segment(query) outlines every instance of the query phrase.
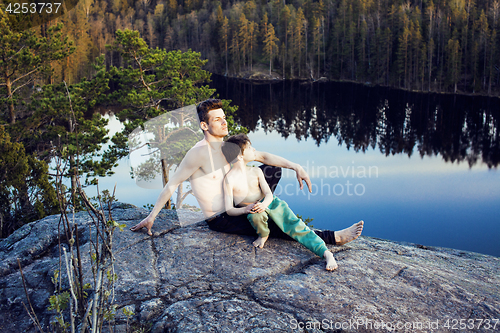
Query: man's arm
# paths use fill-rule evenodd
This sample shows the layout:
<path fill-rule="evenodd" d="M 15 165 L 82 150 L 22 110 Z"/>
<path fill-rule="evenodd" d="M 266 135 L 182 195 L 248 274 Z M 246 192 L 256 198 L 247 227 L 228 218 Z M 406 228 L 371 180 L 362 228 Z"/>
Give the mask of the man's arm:
<path fill-rule="evenodd" d="M 306 182 L 309 192 L 312 192 L 312 187 L 311 182 L 307 173 L 302 166 L 296 163 L 291 162 L 286 159 L 276 155 L 264 152 L 256 151 L 255 153 L 256 157 L 255 160 L 262 163 L 269 165 L 277 166 L 279 167 L 291 169 L 295 171 L 297 176 L 297 179 L 300 185 L 300 189 L 303 189 L 303 185 L 302 181 Z"/>
<path fill-rule="evenodd" d="M 189 151 L 181 162 L 177 170 L 164 187 L 157 200 L 153 209 L 147 217 L 138 224 L 129 229 L 133 231 L 137 231 L 144 227 L 147 228 L 148 235 L 152 235 L 151 231 L 155 218 L 170 198 L 176 189 L 181 183 L 189 178 L 201 165 L 200 157 L 197 153 L 198 148 L 194 148 Z"/>

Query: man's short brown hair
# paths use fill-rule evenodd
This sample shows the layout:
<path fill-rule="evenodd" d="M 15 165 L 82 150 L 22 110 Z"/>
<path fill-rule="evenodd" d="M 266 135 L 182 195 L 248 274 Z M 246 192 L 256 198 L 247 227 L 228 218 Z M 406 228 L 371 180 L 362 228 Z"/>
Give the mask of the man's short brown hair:
<path fill-rule="evenodd" d="M 219 99 L 209 99 L 199 103 L 196 108 L 197 110 L 198 117 L 200 122 L 204 122 L 208 124 L 209 119 L 208 115 L 209 111 L 217 109 L 222 108 L 222 101 Z"/>
<path fill-rule="evenodd" d="M 228 163 L 232 162 L 237 158 L 240 153 L 243 154 L 244 150 L 248 144 L 252 144 L 250 140 L 246 134 L 237 134 L 239 135 L 234 135 L 228 138 L 222 145 L 221 149 Z"/>

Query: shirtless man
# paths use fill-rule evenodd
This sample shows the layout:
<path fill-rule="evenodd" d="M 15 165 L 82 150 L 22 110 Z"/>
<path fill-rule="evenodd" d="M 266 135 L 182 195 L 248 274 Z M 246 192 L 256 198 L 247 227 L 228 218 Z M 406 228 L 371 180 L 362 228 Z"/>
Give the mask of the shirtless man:
<path fill-rule="evenodd" d="M 188 179 L 191 183 L 191 187 L 209 226 L 212 230 L 238 234 L 255 235 L 255 231 L 244 216 L 229 217 L 225 211 L 223 192 L 223 180 L 230 167 L 221 151 L 221 146 L 223 139 L 228 133 L 227 124 L 221 101 L 216 99 L 211 99 L 200 103 L 197 107 L 198 116 L 200 121 L 200 126 L 204 134 L 204 139 L 199 142 L 191 149 L 187 153 L 181 162 L 177 170 L 164 187 L 157 200 L 154 207 L 148 216 L 130 229 L 135 232 L 145 227 L 148 234 L 152 235 L 151 231 L 155 218 L 170 198 L 179 184 Z M 301 166 L 278 156 L 263 152 L 255 151 L 255 160 L 268 165 L 286 168 L 296 171 L 301 190 L 303 186 L 302 181 L 306 182 L 310 193 L 312 190 L 311 183 L 308 175 Z M 326 243 L 342 245 L 355 239 L 362 233 L 363 223 L 359 222 L 350 227 L 336 232 L 326 231 L 317 233 Z M 288 238 L 285 234 L 274 225 L 270 223 L 271 237 Z"/>
<path fill-rule="evenodd" d="M 253 243 L 254 247 L 262 248 L 269 237 L 270 232 L 267 222 L 270 216 L 281 230 L 313 252 L 326 260 L 326 270 L 332 271 L 338 267 L 333 255 L 326 246 L 325 242 L 310 229 L 288 206 L 286 202 L 273 195 L 261 169 L 254 167 L 247 166 L 247 164 L 255 159 L 255 148 L 253 148 L 249 139 L 245 134 L 239 134 L 228 138 L 221 148 L 228 162 L 232 163 L 232 167 L 225 177 L 224 188 L 225 207 L 228 215 L 233 216 L 245 215 L 256 231 L 259 236 Z"/>

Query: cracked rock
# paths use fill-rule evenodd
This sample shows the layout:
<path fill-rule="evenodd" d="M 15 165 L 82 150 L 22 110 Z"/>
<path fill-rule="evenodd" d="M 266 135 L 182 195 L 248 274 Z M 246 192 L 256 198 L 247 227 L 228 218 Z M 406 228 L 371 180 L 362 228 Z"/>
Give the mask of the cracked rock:
<path fill-rule="evenodd" d="M 394 242 L 362 236 L 357 240 L 340 247 L 329 246 L 340 266 L 335 272 L 324 271 L 324 261 L 296 242 L 269 238 L 264 249 L 254 249 L 252 237 L 213 232 L 206 225 L 199 211 L 162 211 L 155 223 L 152 238 L 144 231 L 132 232 L 128 229 L 147 215 L 147 210 L 119 203 L 112 208 L 113 219 L 128 226 L 123 232 L 116 232 L 114 238 L 115 272 L 118 276 L 115 288 L 115 303 L 118 309 L 114 322 L 115 332 L 126 332 L 127 327 L 141 327 L 156 332 L 331 332 L 372 332 L 374 323 L 438 323 L 440 328 L 428 328 L 421 331 L 443 331 L 446 321 L 465 319 L 490 320 L 500 318 L 500 258 L 457 250 Z M 50 279 L 59 267 L 58 225 L 60 216 L 51 216 L 24 226 L 6 239 L 0 240 L 0 332 L 37 332 L 24 308 L 27 301 L 17 263 L 20 258 L 31 303 L 44 330 L 51 331 L 50 322 L 56 312 L 47 310 L 54 286 Z M 80 229 L 79 235 L 86 282 L 93 282 L 90 266 L 90 240 L 95 238 L 91 219 L 84 213 L 78 213 L 74 218 Z M 128 321 L 122 310 L 125 306 L 134 313 Z M 472 331 L 492 332 L 484 327 L 476 327 Z M 60 276 L 66 279 L 64 267 Z M 63 288 L 69 285 L 63 281 Z"/>

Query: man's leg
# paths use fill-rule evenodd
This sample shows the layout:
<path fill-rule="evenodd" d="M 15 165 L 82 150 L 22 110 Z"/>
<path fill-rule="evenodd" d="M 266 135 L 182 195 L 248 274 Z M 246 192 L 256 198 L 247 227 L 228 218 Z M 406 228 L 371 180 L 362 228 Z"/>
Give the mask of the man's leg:
<path fill-rule="evenodd" d="M 281 167 L 278 167 L 264 164 L 259 166 L 263 172 L 265 178 L 272 192 L 274 193 L 276 187 L 281 178 L 282 174 L 282 170 Z"/>
<path fill-rule="evenodd" d="M 249 222 L 245 214 L 237 216 L 230 216 L 225 212 L 211 219 L 207 219 L 206 221 L 210 229 L 215 231 L 234 234 L 247 235 L 257 237 L 255 230 Z"/>

